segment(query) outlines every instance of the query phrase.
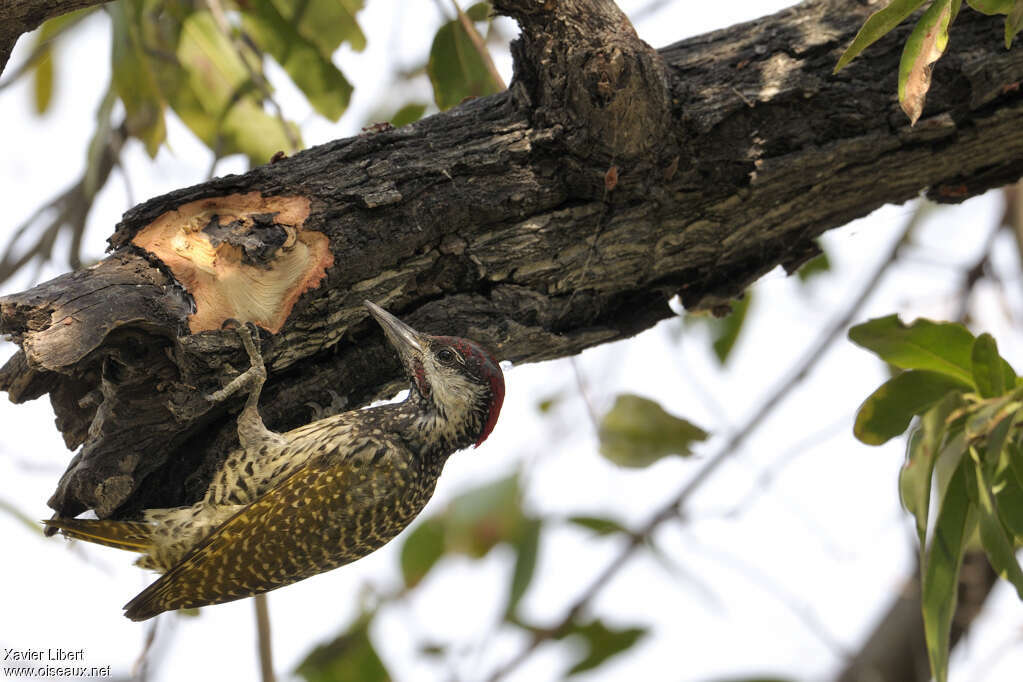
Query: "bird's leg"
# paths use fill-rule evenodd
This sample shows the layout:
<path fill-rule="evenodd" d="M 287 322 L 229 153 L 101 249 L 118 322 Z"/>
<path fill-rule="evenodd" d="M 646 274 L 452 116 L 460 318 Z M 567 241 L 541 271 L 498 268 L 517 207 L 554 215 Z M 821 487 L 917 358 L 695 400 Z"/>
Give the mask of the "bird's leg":
<path fill-rule="evenodd" d="M 254 453 L 264 447 L 277 449 L 286 443 L 281 435 L 266 428 L 258 409 L 258 404 L 262 388 L 266 378 L 266 370 L 261 353 L 253 338 L 253 330 L 247 325 L 238 325 L 237 331 L 249 358 L 250 366 L 247 370 L 235 378 L 225 387 L 207 396 L 207 400 L 217 403 L 223 401 L 239 391 L 247 391 L 246 405 L 237 420 L 237 431 L 242 449 Z"/>

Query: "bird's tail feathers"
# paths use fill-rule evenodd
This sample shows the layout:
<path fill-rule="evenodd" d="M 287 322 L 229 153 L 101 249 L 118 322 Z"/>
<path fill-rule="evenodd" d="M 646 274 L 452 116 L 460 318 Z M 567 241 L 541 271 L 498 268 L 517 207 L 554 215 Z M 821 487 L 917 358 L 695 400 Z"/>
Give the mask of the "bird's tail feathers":
<path fill-rule="evenodd" d="M 50 529 L 58 530 L 65 536 L 119 549 L 143 553 L 148 552 L 152 547 L 152 539 L 153 525 L 144 522 L 64 518 L 53 518 L 42 522 Z"/>

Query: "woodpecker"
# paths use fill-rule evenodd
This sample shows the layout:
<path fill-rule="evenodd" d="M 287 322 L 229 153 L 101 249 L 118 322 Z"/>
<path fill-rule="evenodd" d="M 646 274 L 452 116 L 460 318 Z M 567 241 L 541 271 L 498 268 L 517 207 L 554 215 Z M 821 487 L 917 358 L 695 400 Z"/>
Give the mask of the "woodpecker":
<path fill-rule="evenodd" d="M 43 522 L 69 537 L 142 553 L 136 564 L 164 574 L 124 606 L 126 617 L 139 622 L 165 611 L 223 603 L 266 592 L 355 561 L 381 547 L 408 526 L 431 497 L 446 460 L 455 451 L 484 442 L 496 424 L 504 398 L 504 377 L 493 356 L 472 340 L 422 334 L 367 300 L 365 305 L 399 355 L 411 386 L 405 401 L 341 413 L 280 434 L 266 429 L 257 407 L 266 371 L 251 329 L 243 324 L 236 329 L 249 357 L 250 368 L 207 399 L 215 402 L 247 390 L 247 402 L 236 423 L 241 446 L 229 454 L 214 476 L 203 499 L 189 507 L 147 510 L 140 521 L 95 520 L 56 518 Z"/>

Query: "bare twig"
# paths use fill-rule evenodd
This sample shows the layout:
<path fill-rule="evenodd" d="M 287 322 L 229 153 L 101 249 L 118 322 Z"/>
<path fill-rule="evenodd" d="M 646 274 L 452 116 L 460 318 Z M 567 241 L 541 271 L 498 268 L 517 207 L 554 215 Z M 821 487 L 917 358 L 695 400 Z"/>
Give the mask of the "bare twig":
<path fill-rule="evenodd" d="M 669 519 L 683 517 L 683 507 L 693 495 L 766 419 L 781 404 L 784 399 L 813 369 L 831 345 L 856 317 L 891 265 L 897 260 L 900 249 L 927 211 L 927 204 L 919 203 L 904 227 L 899 237 L 862 286 L 859 292 L 843 313 L 828 326 L 781 384 L 764 399 L 756 413 L 738 430 L 727 441 L 679 491 L 675 496 L 664 505 L 639 529 L 632 534 L 627 544 L 572 604 L 564 616 L 555 626 L 536 633 L 524 649 L 490 677 L 490 682 L 495 682 L 505 677 L 519 666 L 542 644 L 566 629 L 628 561 L 660 524 Z"/>
<path fill-rule="evenodd" d="M 273 662 L 270 621 L 266 594 L 258 594 L 253 599 L 256 617 L 257 635 L 257 645 L 262 682 L 275 682 L 275 676 Z"/>
<path fill-rule="evenodd" d="M 589 394 L 586 384 L 575 356 L 569 359 L 580 395 L 584 403 L 591 422 L 595 430 L 599 430 L 599 418 L 591 400 Z"/>
<path fill-rule="evenodd" d="M 476 29 L 472 21 L 458 4 L 457 0 L 452 0 L 452 4 L 459 20 L 484 64 L 492 80 L 501 90 L 505 90 L 507 86 L 496 67 L 486 46 L 483 38 Z"/>
<path fill-rule="evenodd" d="M 96 164 L 95 175 L 95 187 L 89 188 L 87 182 L 88 168 L 80 180 L 39 209 L 15 231 L 0 259 L 0 284 L 35 258 L 40 258 L 40 265 L 50 259 L 55 241 L 62 230 L 67 229 L 71 232 L 71 244 L 68 262 L 75 268 L 80 262 L 80 249 L 88 215 L 97 191 L 104 185 L 120 154 L 126 135 L 123 126 L 111 128 Z M 20 237 L 28 231 L 45 212 L 56 211 L 56 215 L 40 229 L 38 240 L 19 256 L 15 256 L 15 246 Z"/>
<path fill-rule="evenodd" d="M 841 658 L 847 660 L 851 658 L 852 654 L 825 625 L 818 617 L 811 604 L 797 594 L 792 593 L 766 573 L 758 569 L 755 563 L 742 561 L 736 556 L 717 547 L 713 547 L 690 538 L 689 544 L 694 545 L 708 557 L 745 578 L 776 598 L 783 604 L 804 624 L 805 628 Z"/>
<path fill-rule="evenodd" d="M 158 618 L 151 621 L 147 628 L 143 646 L 132 667 L 132 679 L 136 682 L 145 682 L 148 678 L 148 673 L 152 648 L 155 642 L 158 625 L 161 619 Z"/>
<path fill-rule="evenodd" d="M 959 295 L 959 307 L 954 319 L 961 322 L 967 322 L 972 294 L 977 284 L 983 279 L 991 276 L 989 260 L 996 240 L 1002 229 L 1002 224 L 1000 220 L 987 236 L 979 257 L 975 263 L 965 269 Z"/>

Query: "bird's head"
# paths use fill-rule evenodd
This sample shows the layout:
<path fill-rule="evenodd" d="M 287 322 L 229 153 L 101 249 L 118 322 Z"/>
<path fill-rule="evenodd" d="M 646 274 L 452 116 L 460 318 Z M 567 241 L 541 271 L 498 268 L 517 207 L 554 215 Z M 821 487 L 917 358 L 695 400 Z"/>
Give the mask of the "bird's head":
<path fill-rule="evenodd" d="M 502 370 L 492 355 L 475 342 L 463 338 L 422 334 L 373 303 L 365 300 L 364 304 L 383 329 L 387 338 L 397 351 L 411 383 L 411 388 L 434 412 L 440 428 L 448 426 L 462 432 L 458 436 L 467 436 L 477 447 L 488 437 L 496 424 L 504 398 L 505 388 Z"/>

